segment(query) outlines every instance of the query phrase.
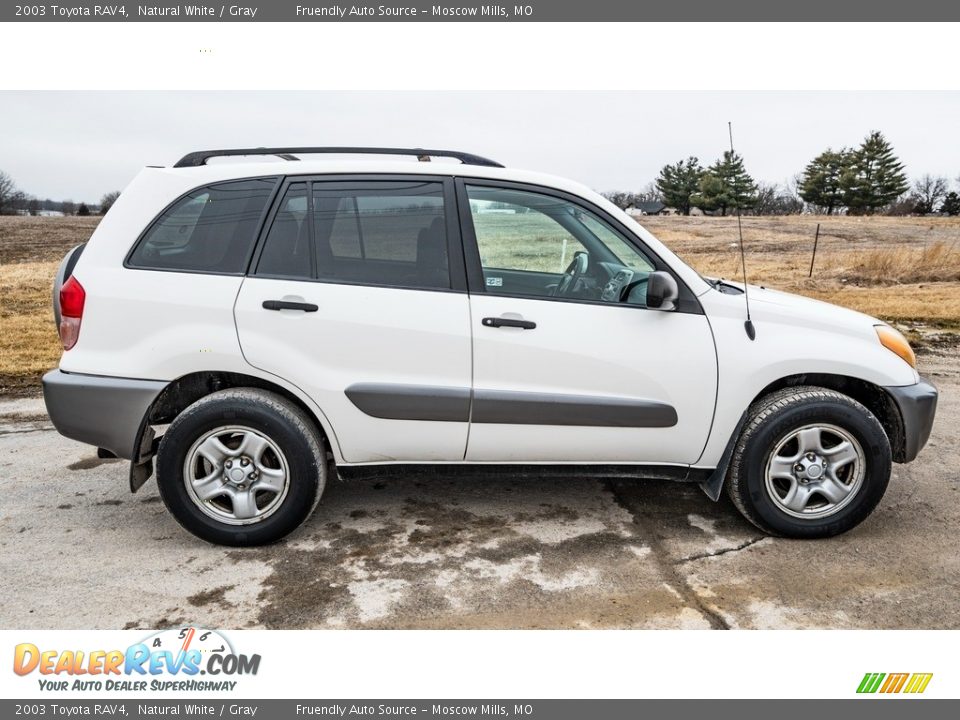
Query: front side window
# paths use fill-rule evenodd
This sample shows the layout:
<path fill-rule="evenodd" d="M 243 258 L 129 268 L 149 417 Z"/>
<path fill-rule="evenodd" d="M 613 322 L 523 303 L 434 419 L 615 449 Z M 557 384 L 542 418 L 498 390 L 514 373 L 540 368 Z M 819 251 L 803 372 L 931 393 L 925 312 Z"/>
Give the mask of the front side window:
<path fill-rule="evenodd" d="M 578 205 L 557 197 L 523 190 L 467 185 L 467 192 L 487 293 L 645 304 L 645 279 L 654 268 L 653 263 L 606 221 Z"/>
<path fill-rule="evenodd" d="M 247 259 L 254 243 L 257 227 L 276 182 L 276 178 L 256 179 L 222 183 L 195 190 L 179 200 L 164 212 L 145 233 L 129 258 L 129 266 L 147 269 L 164 269 L 196 272 L 241 273 L 245 270 Z"/>

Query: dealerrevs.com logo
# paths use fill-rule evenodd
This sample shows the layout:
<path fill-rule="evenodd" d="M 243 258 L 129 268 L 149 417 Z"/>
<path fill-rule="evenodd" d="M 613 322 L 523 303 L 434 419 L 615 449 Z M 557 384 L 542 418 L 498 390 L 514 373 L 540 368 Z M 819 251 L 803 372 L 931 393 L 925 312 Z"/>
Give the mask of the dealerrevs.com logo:
<path fill-rule="evenodd" d="M 859 694 L 897 694 L 901 693 L 910 694 L 919 694 L 924 692 L 932 679 L 933 673 L 868 673 L 864 675 L 856 691 Z"/>
<path fill-rule="evenodd" d="M 262 656 L 237 653 L 228 639 L 220 632 L 194 627 L 161 631 L 123 649 L 91 650 L 41 648 L 31 642 L 15 645 L 13 669 L 18 676 L 38 675 L 39 689 L 47 691 L 233 691 L 238 683 L 235 677 L 257 675 Z"/>

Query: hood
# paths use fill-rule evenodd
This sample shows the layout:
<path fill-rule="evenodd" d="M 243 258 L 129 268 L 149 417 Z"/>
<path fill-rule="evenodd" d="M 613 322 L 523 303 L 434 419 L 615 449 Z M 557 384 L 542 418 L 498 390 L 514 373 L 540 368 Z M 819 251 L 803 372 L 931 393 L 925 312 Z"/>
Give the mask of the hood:
<path fill-rule="evenodd" d="M 862 333 L 872 339 L 875 333 L 873 327 L 883 322 L 871 316 L 837 305 L 794 294 L 753 285 L 748 285 L 751 311 L 755 320 L 768 320 L 803 327 L 815 327 L 821 330 L 828 326 L 840 331 Z M 739 283 L 728 283 L 742 289 L 743 285 Z M 736 299 L 743 300 L 742 295 L 735 295 Z"/>

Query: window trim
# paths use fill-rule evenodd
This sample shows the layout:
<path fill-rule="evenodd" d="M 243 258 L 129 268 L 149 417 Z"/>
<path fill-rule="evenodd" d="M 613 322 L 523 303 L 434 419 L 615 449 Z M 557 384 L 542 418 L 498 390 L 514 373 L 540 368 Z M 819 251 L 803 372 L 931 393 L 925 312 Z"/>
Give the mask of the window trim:
<path fill-rule="evenodd" d="M 167 272 L 189 274 L 241 277 L 246 276 L 250 261 L 256 249 L 264 223 L 277 199 L 277 193 L 283 181 L 283 175 L 267 175 L 233 178 L 212 182 L 196 186 L 183 193 L 170 202 L 158 213 L 153 218 L 140 233 L 126 254 L 122 265 L 125 269 L 156 272 Z M 175 206 L 192 194 L 212 187 L 237 182 L 252 181 L 255 180 L 274 180 L 274 184 L 267 197 L 254 229 L 252 242 L 240 271 L 234 272 L 145 266 L 131 264 L 131 258 L 157 223 Z"/>
<path fill-rule="evenodd" d="M 601 208 L 581 197 L 552 187 L 528 183 L 458 175 L 455 182 L 459 214 L 461 223 L 469 292 L 495 297 L 550 301 L 602 306 L 609 308 L 626 308 L 662 312 L 654 308 L 626 303 L 613 303 L 595 300 L 514 293 L 488 293 L 484 279 L 482 263 L 467 192 L 467 185 L 529 192 L 556 198 L 567 202 L 595 215 L 621 235 L 624 241 L 652 262 L 656 271 L 669 272 L 677 282 L 679 291 L 678 313 L 705 315 L 699 300 L 687 285 L 661 257 L 646 245 L 641 238 L 620 221 Z"/>
<path fill-rule="evenodd" d="M 466 264 L 457 207 L 454 178 L 447 175 L 438 175 L 385 173 L 341 174 L 321 174 L 287 175 L 283 177 L 265 222 L 260 227 L 253 253 L 249 259 L 245 273 L 248 277 L 334 285 L 343 285 L 434 292 L 467 293 Z M 292 184 L 303 181 L 308 187 L 308 211 L 310 222 L 311 253 L 315 254 L 313 234 L 313 185 L 327 183 L 378 182 L 407 182 L 412 181 L 440 184 L 442 191 L 447 247 L 448 270 L 451 287 L 427 287 L 415 285 L 393 285 L 362 281 L 318 278 L 315 264 L 310 278 L 255 272 L 273 222 L 288 188 Z"/>

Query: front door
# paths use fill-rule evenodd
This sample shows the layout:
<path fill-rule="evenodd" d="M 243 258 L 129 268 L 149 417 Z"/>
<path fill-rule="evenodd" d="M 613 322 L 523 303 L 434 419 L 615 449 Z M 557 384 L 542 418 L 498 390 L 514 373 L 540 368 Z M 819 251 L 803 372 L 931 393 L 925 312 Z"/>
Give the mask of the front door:
<path fill-rule="evenodd" d="M 713 416 L 717 379 L 716 355 L 708 321 L 691 295 L 672 313 L 645 307 L 646 275 L 665 266 L 640 245 L 640 241 L 600 211 L 564 194 L 509 184 L 467 180 L 458 182 L 471 291 L 474 371 L 473 399 L 467 460 L 484 462 L 691 464 L 697 460 L 706 441 Z"/>
<path fill-rule="evenodd" d="M 437 461 L 463 460 L 467 438 L 471 361 L 468 296 L 465 292 L 461 249 L 450 180 L 414 176 L 387 180 L 357 179 L 291 178 L 286 184 L 249 276 L 245 279 L 234 307 L 241 348 L 248 363 L 295 384 L 313 399 L 329 419 L 346 462 Z"/>

